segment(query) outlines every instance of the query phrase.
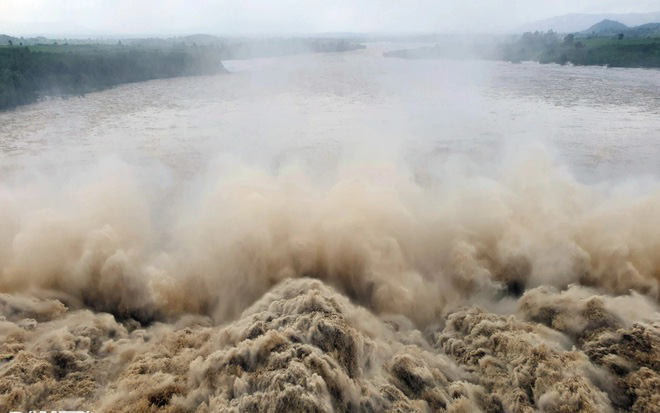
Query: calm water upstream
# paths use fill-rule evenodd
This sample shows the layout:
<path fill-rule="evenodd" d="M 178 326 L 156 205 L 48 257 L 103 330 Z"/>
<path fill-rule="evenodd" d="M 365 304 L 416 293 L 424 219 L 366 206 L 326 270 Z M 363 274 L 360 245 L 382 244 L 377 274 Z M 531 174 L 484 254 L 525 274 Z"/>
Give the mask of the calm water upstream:
<path fill-rule="evenodd" d="M 660 71 L 650 70 L 442 60 L 413 61 L 381 58 L 388 45 L 373 45 L 366 50 L 340 54 L 311 55 L 227 62 L 231 75 L 169 79 L 126 85 L 82 97 L 45 101 L 0 114 L 0 161 L 5 172 L 16 169 L 84 162 L 111 154 L 136 163 L 154 159 L 185 173 L 193 173 L 211 157 L 227 153 L 276 168 L 288 159 L 330 167 L 348 154 L 371 156 L 374 150 L 384 157 L 398 157 L 418 168 L 457 157 L 476 160 L 480 168 L 488 169 L 490 164 L 515 149 L 539 142 L 584 181 L 619 179 L 633 175 L 660 175 Z"/>

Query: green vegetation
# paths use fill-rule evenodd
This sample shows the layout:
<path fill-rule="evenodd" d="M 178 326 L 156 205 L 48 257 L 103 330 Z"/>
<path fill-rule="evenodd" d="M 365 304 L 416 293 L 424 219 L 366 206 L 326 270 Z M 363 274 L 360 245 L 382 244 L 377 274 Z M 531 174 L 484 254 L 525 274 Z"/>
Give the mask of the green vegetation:
<path fill-rule="evenodd" d="M 119 84 L 169 77 L 210 74 L 222 72 L 224 68 L 218 56 L 204 49 L 182 48 L 141 50 L 143 49 L 114 46 L 57 46 L 20 47 L 14 46 L 0 47 L 0 110 L 35 101 L 43 96 L 52 95 L 62 96 L 71 95 L 82 95 L 86 93 L 111 87 Z"/>
<path fill-rule="evenodd" d="M 561 46 L 559 38 L 553 31 L 545 32 L 524 33 L 517 41 L 501 45 L 497 56 L 498 60 L 505 60 L 514 62 L 529 61 L 540 61 L 544 53 L 555 51 Z"/>
<path fill-rule="evenodd" d="M 528 32 L 514 39 L 495 39 L 489 44 L 484 43 L 462 44 L 455 40 L 437 44 L 433 47 L 398 50 L 384 53 L 384 57 L 395 57 L 408 59 L 459 58 L 471 58 L 493 60 L 503 60 L 512 62 L 535 61 L 546 63 L 585 65 L 597 65 L 615 67 L 623 67 L 660 68 L 660 34 L 646 35 L 652 30 L 660 29 L 660 24 L 649 24 L 628 29 L 622 33 L 607 31 L 613 28 L 621 28 L 616 22 L 603 21 L 589 29 L 605 30 L 604 34 L 598 34 L 593 30 L 589 33 L 585 32 L 561 36 L 552 31 L 544 32 Z"/>
<path fill-rule="evenodd" d="M 609 36 L 594 37 L 596 36 L 581 37 L 571 34 L 567 35 L 562 39 L 552 32 L 538 33 L 526 33 L 516 42 L 502 47 L 502 59 L 517 62 L 524 60 L 531 60 L 543 63 L 551 63 L 583 65 L 606 65 L 612 67 L 629 67 L 660 68 L 660 38 L 640 37 L 627 38 L 622 33 Z"/>
<path fill-rule="evenodd" d="M 0 34 L 0 111 L 23 104 L 31 103 L 45 96 L 59 96 L 80 95 L 126 83 L 162 78 L 213 74 L 225 71 L 221 60 L 320 52 L 340 52 L 362 48 L 361 44 L 335 39 L 221 39 L 214 36 L 201 35 L 164 39 L 83 40 L 32 38 L 17 38 Z"/>
<path fill-rule="evenodd" d="M 618 34 L 623 32 L 629 29 L 628 26 L 616 21 L 605 19 L 600 22 L 595 24 L 588 29 L 584 31 L 584 33 L 599 34 Z"/>
<path fill-rule="evenodd" d="M 553 51 L 549 50 L 542 55 L 540 61 L 542 63 L 552 62 L 562 64 L 570 62 L 576 65 L 606 65 L 612 67 L 629 67 L 660 68 L 660 39 L 624 39 L 617 38 L 613 39 L 587 39 L 577 42 L 572 45 L 565 45 Z"/>
<path fill-rule="evenodd" d="M 633 67 L 656 68 L 660 67 L 660 23 L 651 23 L 635 27 L 629 27 L 616 21 L 604 20 L 579 33 L 571 34 L 562 37 L 551 31 L 545 32 L 525 33 L 517 41 L 503 46 L 501 58 L 511 61 L 534 60 L 543 63 L 557 63 L 562 64 L 571 63 L 577 65 L 605 65 L 613 67 Z"/>

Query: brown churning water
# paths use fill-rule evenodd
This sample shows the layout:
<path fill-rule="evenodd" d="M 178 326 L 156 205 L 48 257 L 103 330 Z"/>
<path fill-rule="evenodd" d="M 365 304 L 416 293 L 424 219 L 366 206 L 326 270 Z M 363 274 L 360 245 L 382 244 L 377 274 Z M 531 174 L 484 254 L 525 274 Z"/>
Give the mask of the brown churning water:
<path fill-rule="evenodd" d="M 39 409 L 123 412 L 299 411 L 600 412 L 654 412 L 660 402 L 660 195 L 658 172 L 646 157 L 658 108 L 644 100 L 638 108 L 604 106 L 594 91 L 581 106 L 556 105 L 521 78 L 515 91 L 509 66 L 486 66 L 459 80 L 460 64 L 382 62 L 369 50 L 340 56 L 283 58 L 278 70 L 269 63 L 251 72 L 207 79 L 206 91 L 198 79 L 183 79 L 128 86 L 121 98 L 117 89 L 61 104 L 47 102 L 17 111 L 14 119 L 37 113 L 47 116 L 62 107 L 88 106 L 129 98 L 154 100 L 143 107 L 135 103 L 78 118 L 25 130 L 16 124 L 4 123 L 5 136 L 35 137 L 34 153 L 17 147 L 12 159 L 10 139 L 4 142 L 7 170 L 0 192 L 0 406 L 22 411 Z M 643 124 L 629 144 L 597 140 L 586 131 L 611 118 Z M 93 142 L 90 155 L 81 144 L 55 162 L 49 137 L 71 132 L 75 124 L 82 142 Z M 530 126 L 544 116 L 557 124 L 538 132 L 544 143 L 513 151 Z M 68 164 L 105 149 L 111 147 L 116 157 L 72 168 Z M 11 166 L 36 158 L 42 166 L 33 170 Z M 608 173 L 625 171 L 639 150 L 639 163 L 615 178 Z M 615 76 L 612 88 L 636 81 Z M 535 113 L 527 104 L 532 100 L 548 114 Z M 580 148 L 564 156 L 571 144 Z"/>

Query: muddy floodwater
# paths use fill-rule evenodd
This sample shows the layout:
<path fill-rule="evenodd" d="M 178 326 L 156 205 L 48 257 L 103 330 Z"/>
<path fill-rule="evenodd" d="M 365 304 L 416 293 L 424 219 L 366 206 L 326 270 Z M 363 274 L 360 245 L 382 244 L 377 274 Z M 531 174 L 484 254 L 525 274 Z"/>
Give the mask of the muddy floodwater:
<path fill-rule="evenodd" d="M 587 179 L 618 179 L 623 175 L 660 174 L 658 140 L 660 125 L 660 76 L 657 70 L 586 67 L 473 61 L 384 59 L 381 52 L 397 46 L 376 44 L 363 51 L 225 62 L 232 75 L 169 79 L 130 84 L 80 97 L 43 102 L 0 114 L 0 154 L 4 167 L 43 162 L 45 157 L 74 162 L 111 154 L 134 159 L 155 158 L 176 169 L 198 168 L 217 154 L 231 152 L 247 158 L 276 159 L 295 157 L 308 161 L 341 159 L 346 150 L 369 152 L 376 146 L 387 145 L 392 153 L 403 154 L 408 162 L 440 162 L 455 154 L 468 154 L 472 159 L 489 160 L 503 156 L 510 147 L 540 142 L 557 151 L 555 155 Z"/>
<path fill-rule="evenodd" d="M 468 60 L 405 60 L 382 57 L 382 52 L 406 45 L 372 44 L 360 51 L 224 62 L 230 74 L 149 81 L 66 99 L 52 99 L 0 113 L 0 409 L 147 412 L 658 412 L 660 399 L 660 71 L 509 63 Z"/>

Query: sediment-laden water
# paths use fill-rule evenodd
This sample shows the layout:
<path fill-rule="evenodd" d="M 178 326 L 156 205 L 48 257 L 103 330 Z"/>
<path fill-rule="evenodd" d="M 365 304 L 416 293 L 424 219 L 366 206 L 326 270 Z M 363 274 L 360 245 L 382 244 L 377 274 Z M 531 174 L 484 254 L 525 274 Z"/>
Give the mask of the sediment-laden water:
<path fill-rule="evenodd" d="M 656 412 L 660 402 L 660 78 L 657 71 L 469 61 L 384 59 L 385 44 L 357 52 L 226 62 L 230 75 L 163 80 L 127 85 L 82 97 L 46 101 L 0 114 L 0 405 L 12 410 L 81 410 L 117 412 L 295 411 L 604 412 Z"/>

